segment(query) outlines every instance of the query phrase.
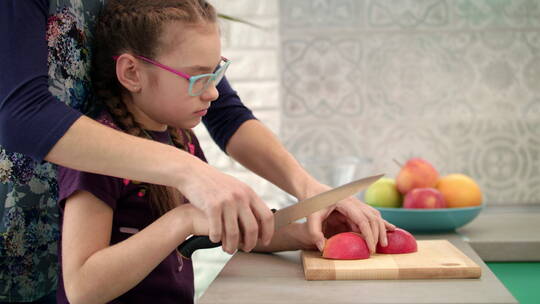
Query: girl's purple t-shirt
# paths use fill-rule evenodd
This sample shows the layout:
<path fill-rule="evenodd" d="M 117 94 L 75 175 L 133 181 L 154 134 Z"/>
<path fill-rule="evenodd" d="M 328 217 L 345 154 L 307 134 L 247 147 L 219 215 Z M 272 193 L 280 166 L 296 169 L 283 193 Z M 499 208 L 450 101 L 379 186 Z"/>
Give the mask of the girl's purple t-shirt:
<path fill-rule="evenodd" d="M 78 190 L 88 191 L 111 207 L 114 212 L 111 237 L 111 245 L 118 243 L 130 237 L 135 233 L 143 229 L 157 219 L 148 199 L 146 185 L 148 184 L 107 176 L 83 172 L 62 167 L 59 167 L 58 173 L 59 191 L 59 201 L 62 211 L 67 198 Z M 180 256 L 176 250 L 168 255 L 148 276 L 132 289 L 110 303 L 194 303 L 194 282 L 192 262 Z M 63 279 L 60 270 L 59 287 L 57 293 L 57 303 L 68 303 L 63 284 Z M 162 132 L 148 131 L 155 140 L 165 143 L 170 143 L 170 134 L 166 131 Z M 202 150 L 196 138 L 192 135 L 193 153 L 202 160 L 206 161 Z M 61 266 L 62 251 L 60 247 L 59 253 Z"/>

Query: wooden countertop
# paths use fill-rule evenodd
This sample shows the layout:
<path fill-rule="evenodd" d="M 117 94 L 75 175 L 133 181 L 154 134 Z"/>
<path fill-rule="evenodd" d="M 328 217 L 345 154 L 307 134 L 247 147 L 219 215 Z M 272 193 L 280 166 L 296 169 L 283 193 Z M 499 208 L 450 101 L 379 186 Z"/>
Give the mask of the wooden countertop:
<path fill-rule="evenodd" d="M 416 235 L 417 239 L 447 239 L 482 267 L 482 277 L 478 279 L 403 280 L 336 281 L 305 281 L 299 251 L 270 254 L 245 253 L 239 252 L 231 259 L 198 302 L 199 304 L 216 303 L 254 304 L 259 303 L 495 303 L 518 303 L 515 299 L 468 244 L 461 239 L 456 233 L 439 235 Z"/>
<path fill-rule="evenodd" d="M 534 206 L 525 206 L 507 207 L 497 206 L 487 208 L 471 223 L 457 230 L 457 233 L 462 236 L 462 239 L 468 243 L 482 259 L 487 262 L 496 261 L 540 261 L 540 205 Z"/>

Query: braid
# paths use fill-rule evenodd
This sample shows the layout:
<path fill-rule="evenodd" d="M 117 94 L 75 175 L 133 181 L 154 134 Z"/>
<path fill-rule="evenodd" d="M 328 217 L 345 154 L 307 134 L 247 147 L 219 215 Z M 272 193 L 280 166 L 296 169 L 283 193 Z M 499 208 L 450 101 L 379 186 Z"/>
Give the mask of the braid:
<path fill-rule="evenodd" d="M 187 143 L 184 139 L 185 137 L 192 138 L 193 133 L 194 132 L 189 129 L 182 129 L 176 128 L 169 126 L 168 129 L 172 139 L 173 143 L 178 147 L 185 150 L 188 143 L 189 143 L 189 139 L 188 138 Z"/>
<path fill-rule="evenodd" d="M 125 104 L 118 95 L 114 93 L 111 89 L 106 86 L 104 82 L 99 80 L 95 82 L 94 87 L 96 91 L 97 96 L 100 98 L 100 102 L 106 107 L 116 125 L 127 133 L 136 136 L 145 137 L 142 131 L 142 127 L 135 119 L 131 112 L 127 108 Z"/>
<path fill-rule="evenodd" d="M 131 112 L 127 108 L 124 102 L 123 102 L 118 98 L 113 98 L 110 102 L 106 103 L 109 111 L 115 122 L 125 131 L 129 134 L 136 136 L 142 137 L 146 137 L 142 130 L 142 126 L 137 122 Z"/>

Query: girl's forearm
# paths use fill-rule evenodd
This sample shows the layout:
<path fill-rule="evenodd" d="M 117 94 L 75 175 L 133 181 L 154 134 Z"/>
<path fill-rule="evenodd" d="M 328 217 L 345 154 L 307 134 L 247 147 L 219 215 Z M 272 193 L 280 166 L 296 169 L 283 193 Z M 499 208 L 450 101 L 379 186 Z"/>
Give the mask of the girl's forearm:
<path fill-rule="evenodd" d="M 172 146 L 130 135 L 108 127 L 83 115 L 70 127 L 66 134 L 62 137 L 45 157 L 47 161 L 77 170 L 129 179 L 156 184 L 177 187 L 185 182 L 190 172 L 194 171 L 195 166 L 204 164 L 201 160 Z"/>
<path fill-rule="evenodd" d="M 191 234 L 191 226 L 189 213 L 182 213 L 182 206 L 168 212 L 153 223 L 126 240 L 101 250 L 90 256 L 79 269 L 68 275 L 64 270 L 64 282 L 67 296 L 71 303 L 105 303 L 123 294 L 138 284 L 184 240 Z"/>

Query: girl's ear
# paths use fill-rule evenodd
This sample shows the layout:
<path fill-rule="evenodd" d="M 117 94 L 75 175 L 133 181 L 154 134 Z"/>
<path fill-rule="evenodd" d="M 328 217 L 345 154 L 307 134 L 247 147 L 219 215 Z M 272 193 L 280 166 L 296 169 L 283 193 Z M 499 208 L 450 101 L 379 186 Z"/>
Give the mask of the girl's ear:
<path fill-rule="evenodd" d="M 133 93 L 137 93 L 141 91 L 142 85 L 141 81 L 142 79 L 140 62 L 132 55 L 125 53 L 117 57 L 116 64 L 116 75 L 118 80 L 124 88 Z"/>

